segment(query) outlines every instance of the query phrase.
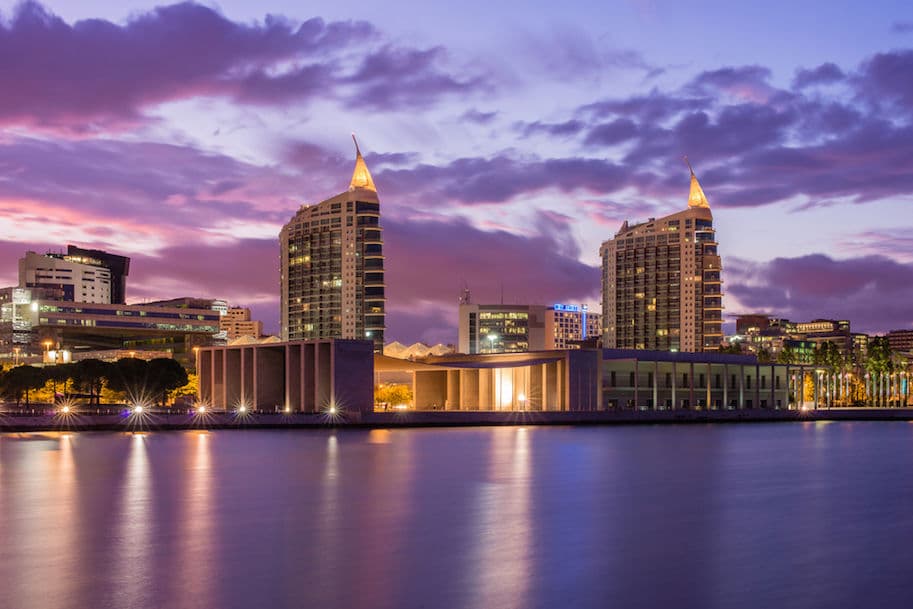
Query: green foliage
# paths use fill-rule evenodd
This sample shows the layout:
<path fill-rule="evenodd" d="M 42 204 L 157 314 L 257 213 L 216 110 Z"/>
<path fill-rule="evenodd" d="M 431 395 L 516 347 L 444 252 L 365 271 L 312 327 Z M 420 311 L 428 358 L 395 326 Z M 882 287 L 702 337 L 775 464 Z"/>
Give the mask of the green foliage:
<path fill-rule="evenodd" d="M 3 374 L 2 381 L 3 394 L 9 398 L 15 400 L 19 405 L 24 393 L 26 406 L 30 403 L 30 395 L 33 390 L 41 389 L 45 384 L 48 378 L 48 374 L 44 369 L 28 365 L 23 365 L 11 369 Z"/>
<path fill-rule="evenodd" d="M 411 405 L 413 398 L 413 394 L 411 389 L 408 385 L 402 384 L 382 384 L 375 387 L 375 395 L 374 400 L 376 404 L 385 403 L 391 405 L 405 404 Z"/>

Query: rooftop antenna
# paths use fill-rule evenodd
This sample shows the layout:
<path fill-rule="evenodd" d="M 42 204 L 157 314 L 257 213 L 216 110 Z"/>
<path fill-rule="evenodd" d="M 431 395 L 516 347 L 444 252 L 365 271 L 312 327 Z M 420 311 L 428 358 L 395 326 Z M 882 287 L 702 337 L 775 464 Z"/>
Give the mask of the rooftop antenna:
<path fill-rule="evenodd" d="M 503 305 L 504 303 L 504 287 L 503 282 L 504 281 L 500 282 L 500 304 Z"/>
<path fill-rule="evenodd" d="M 361 154 L 359 146 L 354 132 L 352 132 L 351 135 L 354 143 L 356 147 L 356 152 L 358 156 L 361 156 Z"/>
<path fill-rule="evenodd" d="M 695 174 L 688 158 L 686 154 L 684 157 L 683 155 L 683 159 L 689 169 L 692 176 L 696 175 Z"/>
<path fill-rule="evenodd" d="M 461 294 L 460 301 L 461 305 L 465 304 L 466 305 L 471 304 L 471 293 L 468 284 L 464 282 L 464 286 Z"/>

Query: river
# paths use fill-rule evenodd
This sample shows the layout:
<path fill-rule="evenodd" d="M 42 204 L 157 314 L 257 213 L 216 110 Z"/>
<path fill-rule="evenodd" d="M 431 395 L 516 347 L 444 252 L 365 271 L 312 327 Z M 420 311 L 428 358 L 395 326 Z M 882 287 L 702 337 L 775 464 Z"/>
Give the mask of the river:
<path fill-rule="evenodd" d="M 147 433 L 45 433 L 0 435 L 0 608 L 56 608 L 178 609 L 272 607 L 418 608 L 721 607 L 909 607 L 913 598 L 913 424 L 894 422 L 819 423 L 362 430 L 241 430 Z"/>

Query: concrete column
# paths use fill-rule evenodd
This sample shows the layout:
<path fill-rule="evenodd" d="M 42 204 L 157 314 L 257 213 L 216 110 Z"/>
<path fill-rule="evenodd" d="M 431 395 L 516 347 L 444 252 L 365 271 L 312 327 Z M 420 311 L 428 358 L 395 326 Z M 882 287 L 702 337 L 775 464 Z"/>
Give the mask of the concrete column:
<path fill-rule="evenodd" d="M 813 376 L 813 402 L 814 400 L 813 408 L 817 410 L 819 402 L 819 380 L 820 376 L 817 371 L 818 370 L 813 370 L 812 374 Z"/>
<path fill-rule="evenodd" d="M 712 371 L 711 364 L 708 362 L 706 365 L 706 373 L 705 377 L 706 393 L 705 403 L 708 410 L 713 409 L 711 387 L 712 389 Z"/>
<path fill-rule="evenodd" d="M 652 409 L 657 411 L 658 407 L 658 383 L 659 365 L 658 360 L 655 360 L 653 364 L 653 379 L 652 387 L 653 391 L 652 404 Z"/>
<path fill-rule="evenodd" d="M 675 360 L 672 363 L 672 376 L 671 374 L 672 382 L 671 392 L 672 404 L 672 410 L 676 410 L 678 408 L 677 395 L 676 388 L 677 390 L 677 366 Z"/>
<path fill-rule="evenodd" d="M 460 370 L 447 370 L 447 398 L 445 406 L 446 410 L 458 410 L 460 407 Z"/>
<path fill-rule="evenodd" d="M 755 370 L 755 375 L 754 394 L 753 403 L 755 408 L 760 408 L 760 365 L 756 363 Z"/>
<path fill-rule="evenodd" d="M 694 398 L 694 363 L 689 361 L 689 409 L 694 410 L 696 406 Z"/>
<path fill-rule="evenodd" d="M 479 370 L 474 369 L 468 370 L 460 370 L 460 410 L 479 410 L 480 397 L 479 392 Z"/>
<path fill-rule="evenodd" d="M 490 410 L 494 408 L 493 391 L 493 376 L 492 369 L 484 368 L 479 370 L 479 410 Z"/>
<path fill-rule="evenodd" d="M 566 380 L 567 370 L 566 361 L 560 360 L 555 362 L 557 386 L 558 406 L 558 410 L 563 411 L 568 410 L 569 394 L 569 388 Z"/>
<path fill-rule="evenodd" d="M 772 409 L 776 409 L 776 366 L 773 364 L 771 364 L 770 369 L 770 405 Z"/>
<path fill-rule="evenodd" d="M 723 409 L 729 409 L 728 400 L 728 387 L 730 378 L 729 377 L 729 371 L 728 364 L 723 364 L 723 399 Z"/>
<path fill-rule="evenodd" d="M 243 403 L 247 402 L 248 385 L 246 376 L 247 349 L 243 347 L 239 347 L 239 369 L 240 377 L 239 381 L 240 401 Z"/>
<path fill-rule="evenodd" d="M 738 410 L 743 410 L 745 407 L 744 393 L 745 387 L 745 365 L 741 364 L 739 366 L 739 372 L 738 376 L 739 380 L 739 395 L 737 407 Z"/>

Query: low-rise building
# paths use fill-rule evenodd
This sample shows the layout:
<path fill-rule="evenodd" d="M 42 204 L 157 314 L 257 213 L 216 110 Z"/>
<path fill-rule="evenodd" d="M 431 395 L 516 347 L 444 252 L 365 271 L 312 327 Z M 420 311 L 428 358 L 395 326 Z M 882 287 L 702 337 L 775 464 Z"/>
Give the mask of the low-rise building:
<path fill-rule="evenodd" d="M 601 338 L 601 314 L 590 312 L 587 305 L 556 304 L 546 310 L 545 324 L 545 349 L 566 349 L 579 348 L 581 343 L 591 338 Z"/>
<path fill-rule="evenodd" d="M 262 322 L 258 320 L 251 320 L 251 310 L 248 308 L 236 307 L 227 308 L 226 314 L 221 317 L 220 324 L 221 331 L 225 333 L 227 340 L 231 341 L 245 336 L 249 337 L 258 338 L 262 335 Z"/>
<path fill-rule="evenodd" d="M 467 354 L 512 353 L 543 350 L 547 348 L 546 321 L 547 308 L 543 305 L 477 304 L 460 304 L 459 309 L 459 335 L 458 352 Z"/>
<path fill-rule="evenodd" d="M 23 356 L 36 355 L 48 349 L 48 345 L 74 353 L 74 357 L 82 350 L 120 349 L 128 351 L 150 350 L 171 352 L 178 356 L 187 357 L 193 346 L 206 345 L 220 340 L 220 312 L 211 308 L 192 308 L 180 306 L 161 306 L 154 304 L 133 305 L 71 302 L 48 297 L 47 289 L 7 288 L 0 291 L 0 341 L 8 358 L 14 347 L 20 350 L 16 353 Z"/>

